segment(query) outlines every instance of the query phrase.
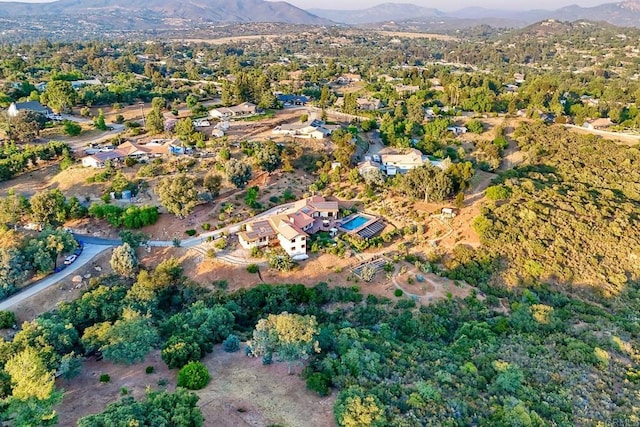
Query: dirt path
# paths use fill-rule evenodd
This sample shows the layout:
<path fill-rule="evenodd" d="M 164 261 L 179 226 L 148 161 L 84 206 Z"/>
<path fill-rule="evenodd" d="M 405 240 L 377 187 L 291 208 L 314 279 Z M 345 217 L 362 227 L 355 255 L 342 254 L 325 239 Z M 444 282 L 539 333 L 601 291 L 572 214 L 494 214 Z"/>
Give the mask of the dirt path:
<path fill-rule="evenodd" d="M 631 146 L 636 145 L 640 143 L 640 135 L 629 134 L 627 133 L 615 132 L 585 128 L 581 126 L 566 124 L 565 123 L 564 127 L 581 134 L 591 134 L 601 136 L 607 139 L 613 140 L 617 143 Z"/>

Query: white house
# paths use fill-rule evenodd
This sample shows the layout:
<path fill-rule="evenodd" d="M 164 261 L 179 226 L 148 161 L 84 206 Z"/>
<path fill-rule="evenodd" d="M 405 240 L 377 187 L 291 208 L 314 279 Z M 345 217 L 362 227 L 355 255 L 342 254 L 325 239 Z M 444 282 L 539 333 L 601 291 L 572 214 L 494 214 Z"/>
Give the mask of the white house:
<path fill-rule="evenodd" d="M 451 132 L 456 136 L 464 134 L 467 132 L 467 128 L 464 126 L 449 126 L 446 130 Z"/>
<path fill-rule="evenodd" d="M 209 117 L 221 119 L 227 118 L 250 117 L 254 115 L 258 114 L 258 108 L 255 104 L 248 102 L 243 103 L 232 107 L 224 107 L 213 109 L 209 111 Z"/>
<path fill-rule="evenodd" d="M 238 233 L 239 242 L 243 248 L 248 249 L 272 245 L 277 242 L 288 255 L 295 259 L 306 259 L 308 233 L 312 234 L 320 230 L 331 227 L 331 221 L 338 218 L 339 209 L 338 202 L 329 202 L 320 196 L 314 196 L 297 202 L 289 209 L 248 224 L 245 231 Z"/>

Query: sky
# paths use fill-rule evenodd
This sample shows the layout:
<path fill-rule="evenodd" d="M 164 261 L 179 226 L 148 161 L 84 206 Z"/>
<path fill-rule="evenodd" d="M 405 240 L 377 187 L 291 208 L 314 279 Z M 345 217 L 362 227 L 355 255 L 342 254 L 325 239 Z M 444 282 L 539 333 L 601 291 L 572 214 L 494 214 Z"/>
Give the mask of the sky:
<path fill-rule="evenodd" d="M 304 9 L 314 8 L 331 9 L 362 9 L 386 2 L 403 3 L 411 3 L 426 7 L 431 7 L 446 11 L 453 11 L 471 6 L 480 6 L 485 8 L 508 9 L 555 9 L 572 4 L 576 4 L 585 7 L 594 6 L 605 3 L 618 2 L 614 0 L 521 0 L 517 2 L 505 0 L 325 0 L 321 1 L 315 0 L 288 0 L 289 3 Z M 30 3 L 39 3 L 50 2 L 50 0 L 21 0 Z M 0 3 L 8 1 L 6 0 L 0 0 Z"/>

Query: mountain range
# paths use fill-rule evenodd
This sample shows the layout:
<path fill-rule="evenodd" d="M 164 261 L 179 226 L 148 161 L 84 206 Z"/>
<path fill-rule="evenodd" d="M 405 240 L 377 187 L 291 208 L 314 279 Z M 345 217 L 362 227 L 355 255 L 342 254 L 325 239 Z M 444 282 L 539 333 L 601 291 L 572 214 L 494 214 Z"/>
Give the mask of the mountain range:
<path fill-rule="evenodd" d="M 235 22 L 278 22 L 296 24 L 333 25 L 337 24 L 356 25 L 395 21 L 423 22 L 428 21 L 454 26 L 458 22 L 493 25 L 497 22 L 504 26 L 520 27 L 546 19 L 573 21 L 580 20 L 603 21 L 616 25 L 640 27 L 640 0 L 632 0 L 615 3 L 608 3 L 593 7 L 569 6 L 554 10 L 535 10 L 521 11 L 488 9 L 480 7 L 472 7 L 453 12 L 446 12 L 413 4 L 386 3 L 360 10 L 301 9 L 283 1 L 247 0 L 146 0 L 142 2 L 127 0 L 60 0 L 50 3 L 31 3 L 9 2 L 0 3 L 0 18 L 14 20 L 52 16 L 61 17 L 92 17 L 94 21 L 102 19 L 107 22 L 115 16 L 124 16 L 131 20 L 185 19 L 194 21 L 224 23 Z"/>
<path fill-rule="evenodd" d="M 222 22 L 277 22 L 303 24 L 314 24 L 323 25 L 331 22 L 283 1 L 242 0 L 146 0 L 138 2 L 129 0 L 60 0 L 50 3 L 38 4 L 14 2 L 0 3 L 0 17 L 11 19 L 26 16 L 34 17 L 51 15 L 62 16 L 80 16 L 104 14 L 106 20 L 110 14 L 120 14 L 134 16 L 140 19 L 157 18 L 189 19 L 199 21 Z"/>
<path fill-rule="evenodd" d="M 569 6 L 554 10 L 509 10 L 489 9 L 481 7 L 471 7 L 452 12 L 444 12 L 437 9 L 420 7 L 414 4 L 390 3 L 383 3 L 366 9 L 350 10 L 308 9 L 311 14 L 339 23 L 354 25 L 394 21 L 410 21 L 439 20 L 443 21 L 464 20 L 480 23 L 484 20 L 488 23 L 498 20 L 510 26 L 518 27 L 528 25 L 546 19 L 553 19 L 567 21 L 585 20 L 606 22 L 620 26 L 640 27 L 640 0 L 631 0 L 615 3 L 607 3 L 592 7 L 583 7 L 576 5 Z"/>

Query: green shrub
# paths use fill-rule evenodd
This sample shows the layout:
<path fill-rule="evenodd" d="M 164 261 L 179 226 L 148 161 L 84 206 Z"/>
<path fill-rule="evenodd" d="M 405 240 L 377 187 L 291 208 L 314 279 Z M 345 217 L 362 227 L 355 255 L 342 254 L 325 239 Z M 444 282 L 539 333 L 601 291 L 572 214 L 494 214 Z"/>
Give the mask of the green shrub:
<path fill-rule="evenodd" d="M 101 383 L 105 383 L 110 382 L 110 375 L 106 374 L 101 374 L 99 378 L 99 380 Z"/>
<path fill-rule="evenodd" d="M 190 390 L 200 390 L 206 386 L 210 379 L 210 375 L 205 365 L 199 362 L 191 362 L 181 368 L 178 374 L 178 386 L 186 388 Z"/>
<path fill-rule="evenodd" d="M 202 351 L 194 339 L 190 337 L 173 336 L 167 340 L 161 352 L 162 359 L 170 369 L 181 368 L 192 361 L 198 361 L 202 356 Z"/>
<path fill-rule="evenodd" d="M 16 317 L 14 312 L 10 311 L 0 311 L 0 329 L 4 329 L 13 327 L 16 323 Z"/>
<path fill-rule="evenodd" d="M 236 335 L 232 334 L 231 333 L 223 342 L 223 348 L 225 352 L 235 352 L 239 351 L 240 347 L 240 340 Z"/>
<path fill-rule="evenodd" d="M 202 229 L 205 231 L 209 231 L 211 227 L 212 226 L 208 223 L 204 223 L 203 225 L 202 223 Z"/>
<path fill-rule="evenodd" d="M 249 264 L 246 268 L 247 272 L 254 274 L 258 273 L 259 269 L 258 265 L 256 264 Z"/>
<path fill-rule="evenodd" d="M 192 235 L 193 237 L 196 233 L 196 230 L 192 229 L 189 229 L 185 231 L 185 235 L 186 234 L 191 237 Z"/>
<path fill-rule="evenodd" d="M 397 297 L 401 297 L 403 295 L 403 291 L 401 289 L 397 289 L 394 291 L 394 295 Z"/>
<path fill-rule="evenodd" d="M 307 388 L 318 393 L 321 396 L 326 396 L 329 394 L 330 386 L 330 380 L 327 375 L 322 373 L 316 372 L 309 376 L 306 382 Z"/>

